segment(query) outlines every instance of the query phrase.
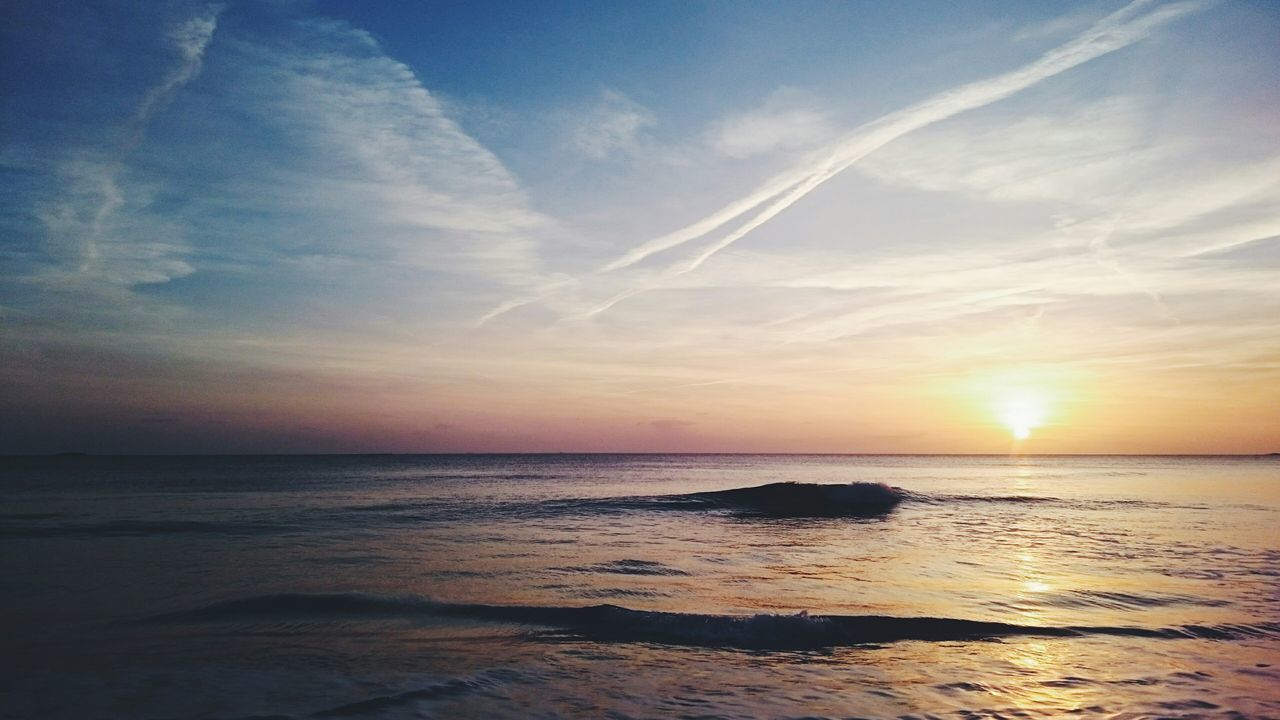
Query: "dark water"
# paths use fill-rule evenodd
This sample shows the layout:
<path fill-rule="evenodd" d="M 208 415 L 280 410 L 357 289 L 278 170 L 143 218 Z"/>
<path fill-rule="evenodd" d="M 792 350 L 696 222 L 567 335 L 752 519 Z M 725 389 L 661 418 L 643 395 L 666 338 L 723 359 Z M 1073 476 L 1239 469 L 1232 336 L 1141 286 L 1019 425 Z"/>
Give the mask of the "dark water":
<path fill-rule="evenodd" d="M 0 718 L 470 717 L 1280 717 L 1280 460 L 1258 458 L 1032 457 L 574 456 L 502 456 L 0 459 L 0 625 L 5 669 L 0 675 Z"/>

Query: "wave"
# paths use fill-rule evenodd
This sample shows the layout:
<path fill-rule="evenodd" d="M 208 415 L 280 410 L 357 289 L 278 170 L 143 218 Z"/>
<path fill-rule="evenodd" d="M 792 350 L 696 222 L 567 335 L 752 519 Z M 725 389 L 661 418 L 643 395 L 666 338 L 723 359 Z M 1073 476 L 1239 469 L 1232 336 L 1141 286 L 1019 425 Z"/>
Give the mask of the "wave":
<path fill-rule="evenodd" d="M 880 483 L 856 482 L 845 484 L 820 484 L 789 482 L 779 482 L 759 486 L 693 494 L 688 496 L 708 505 L 756 514 L 780 517 L 833 516 L 874 516 L 886 514 L 908 497 L 905 491 Z"/>
<path fill-rule="evenodd" d="M 522 508 L 527 514 L 670 511 L 719 511 L 741 516 L 792 518 L 815 517 L 878 517 L 887 515 L 905 502 L 935 505 L 991 504 L 1032 505 L 1054 505 L 1085 509 L 1106 509 L 1118 506 L 1161 506 L 1165 504 L 1133 499 L 1066 499 L 1052 496 L 935 494 L 915 492 L 877 482 L 854 482 L 843 484 L 806 483 L 786 481 L 757 486 L 683 494 L 546 501 Z"/>
<path fill-rule="evenodd" d="M 793 614 L 719 615 L 637 610 L 609 604 L 586 606 L 534 606 L 446 603 L 413 596 L 396 597 L 356 593 L 303 594 L 295 593 L 258 596 L 220 603 L 190 611 L 152 617 L 148 622 L 241 621 L 269 618 L 294 620 L 311 619 L 374 620 L 380 619 L 451 618 L 539 626 L 555 631 L 553 635 L 602 642 L 637 642 L 760 650 L 799 650 L 912 641 L 956 641 L 1022 637 L 1060 637 L 1111 636 L 1162 639 L 1194 639 L 1227 640 L 1257 637 L 1280 637 L 1280 623 L 1178 626 L 1161 628 L 1121 626 L 1036 626 L 966 619 L 869 615 L 827 615 Z"/>
<path fill-rule="evenodd" d="M 743 488 L 670 495 L 546 501 L 538 507 L 543 512 L 723 511 L 737 515 L 771 517 L 873 517 L 887 514 L 911 495 L 905 491 L 881 483 L 855 482 L 844 484 L 823 484 L 792 482 L 788 481 Z"/>

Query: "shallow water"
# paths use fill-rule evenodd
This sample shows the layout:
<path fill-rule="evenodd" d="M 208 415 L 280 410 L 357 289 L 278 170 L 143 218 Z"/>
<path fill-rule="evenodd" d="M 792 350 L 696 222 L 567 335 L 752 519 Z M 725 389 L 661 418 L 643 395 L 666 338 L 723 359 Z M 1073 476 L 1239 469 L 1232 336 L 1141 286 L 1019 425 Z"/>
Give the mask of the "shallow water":
<path fill-rule="evenodd" d="M 0 459 L 0 621 L 7 669 L 0 678 L 0 717 L 925 717 L 1103 716 L 1108 717 L 1280 717 L 1280 460 L 1263 458 L 747 456 L 475 456 Z M 785 481 L 809 484 L 884 483 L 841 489 L 784 486 L 746 493 L 729 491 Z"/>

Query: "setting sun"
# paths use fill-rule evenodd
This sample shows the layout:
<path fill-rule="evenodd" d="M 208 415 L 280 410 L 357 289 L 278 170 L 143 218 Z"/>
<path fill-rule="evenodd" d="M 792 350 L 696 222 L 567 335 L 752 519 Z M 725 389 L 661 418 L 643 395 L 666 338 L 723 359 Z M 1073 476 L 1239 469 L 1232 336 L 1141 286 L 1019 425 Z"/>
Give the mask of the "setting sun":
<path fill-rule="evenodd" d="M 1027 440 L 1031 435 L 1033 430 L 1043 424 L 1047 402 L 1043 393 L 1029 390 L 1011 390 L 998 402 L 997 415 L 1000 421 L 1009 429 L 1015 440 Z"/>
<path fill-rule="evenodd" d="M 1064 427 L 1070 424 L 1071 408 L 1090 396 L 1092 381 L 1080 372 L 1053 366 L 1033 364 L 1000 368 L 992 371 L 972 373 L 956 387 L 966 406 L 962 411 L 977 419 L 990 432 L 993 442 L 997 437 L 997 429 L 1018 444 L 1030 439 L 1046 426 Z"/>

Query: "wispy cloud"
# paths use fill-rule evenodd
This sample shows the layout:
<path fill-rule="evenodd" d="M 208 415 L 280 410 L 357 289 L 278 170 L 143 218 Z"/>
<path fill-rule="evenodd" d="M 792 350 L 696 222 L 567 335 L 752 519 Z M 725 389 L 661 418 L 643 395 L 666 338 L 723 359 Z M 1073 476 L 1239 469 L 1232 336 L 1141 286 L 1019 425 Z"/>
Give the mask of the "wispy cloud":
<path fill-rule="evenodd" d="M 733 158 L 743 158 L 779 150 L 795 151 L 808 149 L 821 142 L 829 140 L 834 131 L 829 114 L 820 108 L 816 99 L 795 88 L 781 88 L 776 90 L 758 107 L 742 113 L 722 118 L 709 131 L 709 141 L 718 152 Z"/>
<path fill-rule="evenodd" d="M 675 274 L 690 272 L 714 255 L 778 215 L 817 187 L 876 150 L 906 134 L 958 114 L 996 102 L 1079 65 L 1139 41 L 1160 26 L 1205 7 L 1201 2 L 1181 2 L 1149 8 L 1150 0 L 1138 0 L 1100 21 L 1084 34 L 1051 51 L 1029 65 L 1007 73 L 958 87 L 859 127 L 815 161 L 772 179 L 758 190 L 698 222 L 634 248 L 604 267 L 605 271 L 627 267 L 655 254 L 707 236 L 748 212 L 763 205 L 763 210 L 705 249 L 671 268 Z"/>
<path fill-rule="evenodd" d="M 921 102 L 871 121 L 847 133 L 844 137 L 803 164 L 774 177 L 750 193 L 698 221 L 637 246 L 604 264 L 597 273 L 608 273 L 627 268 L 656 254 L 704 239 L 711 240 L 706 246 L 656 274 L 648 274 L 602 302 L 593 302 L 577 315 L 588 318 L 610 309 L 622 301 L 661 286 L 702 266 L 709 258 L 761 227 L 824 183 L 896 139 L 959 114 L 995 103 L 1084 63 L 1140 41 L 1161 26 L 1206 7 L 1202 2 L 1153 3 L 1149 0 L 1137 0 L 1101 20 L 1084 33 L 1021 68 L 943 92 Z M 518 307 L 548 299 L 549 293 L 506 302 L 484 316 L 486 321 Z M 714 234 L 740 220 L 739 224 L 717 238 Z"/>
<path fill-rule="evenodd" d="M 496 155 L 467 132 L 407 65 L 389 57 L 369 34 L 346 23 L 319 18 L 275 17 L 270 35 L 253 33 L 242 14 L 231 23 L 220 6 L 207 6 L 148 37 L 172 65 L 134 65 L 117 70 L 138 85 L 137 101 L 117 111 L 114 123 L 83 133 L 39 179 L 42 200 L 29 209 L 40 248 L 5 270 L 2 290 L 21 300 L 6 315 L 12 335 L 27 342 L 124 343 L 139 352 L 215 355 L 235 364 L 263 361 L 279 352 L 266 345 L 233 345 L 228 338 L 288 340 L 298 346 L 293 358 L 300 365 L 329 363 L 339 345 L 367 362 L 378 346 L 367 336 L 399 334 L 421 342 L 420 329 L 465 321 L 498 293 L 552 282 L 556 276 L 542 273 L 536 243 L 552 222 L 533 208 L 520 182 Z M 160 80 L 146 85 L 135 81 L 152 73 Z M 311 312 L 306 323 L 296 320 L 303 307 Z M 194 283 L 160 287 L 180 277 Z M 364 332 L 363 344 L 349 341 Z"/>
<path fill-rule="evenodd" d="M 1165 315 L 1172 316 L 1155 276 L 1175 288 L 1181 283 L 1164 271 L 1180 258 L 1213 252 L 1275 233 L 1280 201 L 1280 158 L 1265 156 L 1245 162 L 1203 156 L 1203 139 L 1151 130 L 1156 111 L 1133 99 L 1121 98 L 1070 107 L 1058 114 L 1037 114 L 1010 121 L 992 120 L 922 131 L 911 142 L 885 148 L 860 166 L 866 174 L 884 182 L 935 192 L 957 193 L 1006 206 L 1035 202 L 1052 203 L 1054 228 L 1041 244 L 1085 249 L 1099 266 L 1123 279 L 1131 288 L 1150 297 Z M 1201 283 L 1213 276 L 1201 268 L 1196 272 Z"/>
<path fill-rule="evenodd" d="M 401 262 L 514 280 L 527 278 L 537 263 L 531 234 L 548 221 L 532 208 L 519 182 L 490 150 L 470 136 L 447 112 L 443 102 L 425 87 L 408 66 L 389 57 L 363 32 L 339 22 L 298 21 L 295 36 L 285 43 L 243 38 L 234 44 L 233 67 L 224 80 L 246 114 L 288 141 L 267 163 L 256 161 L 247 168 L 224 168 L 227 182 L 217 189 L 240 210 L 272 213 L 274 221 L 312 230 L 308 244 L 313 251 L 358 257 L 392 257 Z"/>
<path fill-rule="evenodd" d="M 58 286 L 81 285 L 91 276 L 110 285 L 124 285 L 161 280 L 191 272 L 188 265 L 172 257 L 173 246 L 167 241 L 142 242 L 144 248 L 128 247 L 109 238 L 114 216 L 129 200 L 119 181 L 129 155 L 141 143 L 154 116 L 174 94 L 199 73 L 203 57 L 216 29 L 222 5 L 208 5 L 191 17 L 170 26 L 165 37 L 168 48 L 178 56 L 177 62 L 166 71 L 162 80 L 148 89 L 124 125 L 123 144 L 76 148 L 62 164 L 60 173 L 64 188 L 61 198 L 38 209 L 37 214 L 45 224 L 50 255 L 71 263 L 71 270 L 64 267 L 45 275 L 46 281 Z M 111 249 L 104 253 L 103 243 L 111 244 Z"/>
<path fill-rule="evenodd" d="M 200 71 L 204 53 L 217 27 L 219 17 L 225 6 L 221 4 L 211 4 L 194 16 L 173 25 L 168 31 L 166 37 L 167 43 L 179 56 L 179 62 L 168 71 L 162 81 L 149 90 L 137 107 L 132 120 L 135 130 L 134 142 L 141 141 L 137 134 L 142 132 L 153 116 L 172 96 L 178 90 L 196 76 Z"/>
<path fill-rule="evenodd" d="M 601 160 L 617 154 L 629 154 L 635 152 L 641 144 L 645 131 L 656 123 L 653 113 L 626 95 L 615 90 L 607 89 L 601 92 L 599 100 L 573 121 L 569 136 L 569 146 L 592 159 Z"/>

